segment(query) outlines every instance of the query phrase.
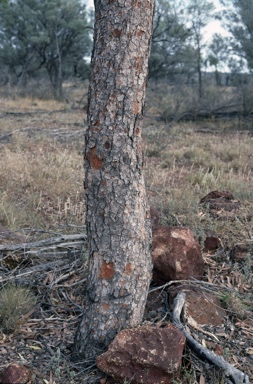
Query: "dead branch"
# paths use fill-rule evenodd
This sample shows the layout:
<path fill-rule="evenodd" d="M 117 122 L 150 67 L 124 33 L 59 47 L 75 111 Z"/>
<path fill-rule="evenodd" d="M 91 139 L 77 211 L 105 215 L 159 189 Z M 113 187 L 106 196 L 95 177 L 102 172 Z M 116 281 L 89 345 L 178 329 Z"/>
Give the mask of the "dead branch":
<path fill-rule="evenodd" d="M 198 356 L 205 360 L 207 360 L 214 365 L 220 369 L 224 370 L 225 375 L 235 384 L 249 384 L 249 377 L 241 371 L 234 367 L 223 359 L 223 357 L 218 356 L 211 351 L 204 347 L 199 343 L 190 335 L 186 331 L 180 320 L 180 316 L 185 302 L 185 292 L 180 292 L 177 296 L 174 301 L 173 316 L 173 323 L 184 335 L 190 348 L 192 348 Z"/>
<path fill-rule="evenodd" d="M 48 247 L 54 245 L 66 247 L 73 247 L 73 244 L 79 246 L 85 243 L 86 237 L 84 234 L 74 234 L 72 235 L 62 235 L 58 237 L 55 237 L 35 242 L 28 243 L 10 244 L 0 245 L 0 252 L 21 250 L 25 252 L 35 248 Z"/>

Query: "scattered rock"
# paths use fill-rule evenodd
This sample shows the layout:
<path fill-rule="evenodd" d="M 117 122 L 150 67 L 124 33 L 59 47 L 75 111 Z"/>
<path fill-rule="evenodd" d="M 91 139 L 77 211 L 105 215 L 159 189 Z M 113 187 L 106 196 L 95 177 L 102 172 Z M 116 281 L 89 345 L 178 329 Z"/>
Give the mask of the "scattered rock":
<path fill-rule="evenodd" d="M 182 355 L 185 344 L 185 337 L 178 329 L 171 324 L 167 324 L 165 328 L 160 328 L 153 326 L 143 326 L 132 329 L 125 329 L 119 333 L 109 347 L 108 351 L 98 357 L 96 361 L 98 368 L 112 377 L 116 380 L 129 380 L 133 384 L 141 383 L 142 384 L 172 384 L 179 376 L 179 372 L 181 365 Z"/>
<path fill-rule="evenodd" d="M 245 242 L 245 243 L 235 245 L 232 250 L 231 252 L 231 256 L 234 261 L 240 262 L 244 262 L 249 259 L 251 262 L 251 266 L 253 266 L 253 246 Z"/>
<path fill-rule="evenodd" d="M 204 291 L 199 288 L 186 285 L 181 286 L 170 289 L 170 306 L 173 307 L 173 303 L 174 299 L 180 291 L 185 292 L 186 296 L 185 300 L 184 313 L 186 318 L 190 317 L 194 319 L 199 325 L 208 325 L 217 326 L 223 323 L 226 314 L 225 309 L 221 308 L 221 304 L 218 298 L 214 295 L 208 292 Z"/>
<path fill-rule="evenodd" d="M 220 245 L 220 240 L 218 236 L 214 231 L 208 230 L 206 233 L 206 237 L 204 241 L 204 250 L 205 252 L 212 251 L 216 250 Z"/>
<path fill-rule="evenodd" d="M 9 364 L 2 372 L 0 376 L 0 380 L 1 384 L 30 384 L 31 382 L 31 378 L 32 376 L 30 371 L 24 366 L 18 364 L 12 363 L 14 364 Z"/>
<path fill-rule="evenodd" d="M 200 203 L 208 203 L 213 200 L 219 199 L 223 199 L 225 201 L 229 201 L 234 200 L 234 198 L 233 194 L 228 191 L 218 191 L 216 190 L 209 193 L 204 197 L 200 200 Z"/>
<path fill-rule="evenodd" d="M 144 320 L 151 321 L 161 321 L 164 316 L 166 312 L 165 302 L 166 298 L 164 292 L 161 292 L 157 290 L 158 291 L 149 292 L 147 298 L 145 309 L 144 318 Z"/>
<path fill-rule="evenodd" d="M 209 210 L 211 213 L 215 213 L 217 211 L 225 211 L 229 212 L 234 211 L 239 209 L 241 205 L 239 201 L 235 200 L 233 194 L 228 191 L 212 191 L 200 200 L 200 203 L 204 205 L 204 206 L 208 206 Z"/>
<path fill-rule="evenodd" d="M 201 251 L 200 245 L 197 243 L 191 230 L 187 228 L 163 226 L 153 229 L 152 255 L 154 267 L 153 268 L 153 281 L 158 284 L 163 284 L 172 280 L 186 280 L 192 277 L 199 279 L 203 276 L 204 268 L 204 262 Z"/>

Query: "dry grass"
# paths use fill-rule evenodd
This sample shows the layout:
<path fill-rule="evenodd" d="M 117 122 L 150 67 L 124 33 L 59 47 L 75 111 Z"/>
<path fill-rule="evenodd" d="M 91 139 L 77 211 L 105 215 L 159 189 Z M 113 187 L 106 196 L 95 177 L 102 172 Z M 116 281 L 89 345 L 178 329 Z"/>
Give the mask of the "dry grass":
<path fill-rule="evenodd" d="M 144 131 L 146 154 L 146 180 L 150 195 L 151 204 L 163 214 L 164 223 L 175 225 L 181 224 L 190 227 L 197 233 L 203 228 L 210 227 L 219 231 L 220 236 L 228 237 L 227 231 L 229 228 L 229 236 L 234 233 L 234 241 L 241 238 L 244 233 L 251 228 L 252 222 L 244 222 L 243 217 L 248 215 L 252 211 L 253 197 L 253 159 L 252 155 L 253 137 L 245 133 L 238 133 L 234 132 L 217 134 L 199 133 L 197 124 L 189 123 L 181 123 L 169 128 L 165 125 L 155 126 L 150 126 Z M 208 215 L 200 204 L 200 199 L 213 190 L 228 190 L 233 193 L 235 198 L 242 202 L 241 219 L 233 223 L 216 220 Z"/>
<path fill-rule="evenodd" d="M 203 253 L 206 261 L 206 276 L 208 281 L 240 291 L 238 295 L 231 295 L 224 298 L 224 305 L 229 306 L 235 317 L 244 318 L 248 312 L 247 302 L 252 302 L 252 286 L 253 280 L 251 255 L 253 223 L 252 215 L 253 209 L 253 136 L 246 132 L 233 130 L 237 123 L 208 121 L 195 123 L 165 124 L 154 119 L 152 115 L 161 114 L 158 99 L 156 104 L 152 98 L 148 100 L 147 116 L 152 116 L 144 119 L 143 139 L 144 143 L 146 185 L 151 205 L 160 211 L 164 224 L 188 226 L 193 230 L 197 238 L 203 241 L 207 229 L 214 230 L 219 236 L 222 246 L 222 255 L 215 258 L 213 254 Z M 86 117 L 84 110 L 79 109 L 79 103 L 86 91 L 71 84 L 65 89 L 68 99 L 68 103 L 42 100 L 31 97 L 21 98 L 15 95 L 0 99 L 1 126 L 0 136 L 13 132 L 8 140 L 0 141 L 0 224 L 12 229 L 32 228 L 55 232 L 72 232 L 76 226 L 84 224 L 83 177 L 83 162 L 82 155 L 84 122 Z M 241 204 L 240 210 L 227 218 L 216 217 L 200 204 L 200 199 L 213 190 L 227 190 L 233 193 L 236 200 L 240 200 Z M 249 250 L 249 259 L 239 264 L 230 259 L 230 253 L 234 246 L 241 243 L 246 244 Z M 228 271 L 224 278 L 224 264 Z"/>
<path fill-rule="evenodd" d="M 83 209 L 82 176 L 83 177 L 82 161 L 81 154 L 69 148 L 64 147 L 52 140 L 44 139 L 32 143 L 26 138 L 18 137 L 15 144 L 7 145 L 1 151 L 0 165 L 1 169 L 0 182 L 1 189 L 0 218 L 2 224 L 14 229 L 26 226 L 34 227 L 46 227 L 56 224 L 59 219 L 67 219 L 76 210 L 75 218 L 82 221 Z"/>

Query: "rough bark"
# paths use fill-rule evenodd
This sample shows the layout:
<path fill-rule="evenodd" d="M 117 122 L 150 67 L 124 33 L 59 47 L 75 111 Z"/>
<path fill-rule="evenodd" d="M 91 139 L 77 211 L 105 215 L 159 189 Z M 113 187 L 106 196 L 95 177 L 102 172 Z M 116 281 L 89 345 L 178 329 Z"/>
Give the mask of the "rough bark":
<path fill-rule="evenodd" d="M 143 161 L 141 143 L 141 124 L 146 88 L 146 80 L 152 30 L 154 0 L 99 0 L 95 0 L 95 24 L 94 45 L 92 62 L 93 70 L 89 93 L 88 120 L 88 129 L 85 136 L 85 151 L 84 155 L 85 171 L 85 185 L 87 216 L 86 221 L 90 255 L 85 313 L 75 337 L 74 352 L 76 356 L 89 358 L 103 352 L 121 329 L 139 324 L 142 320 L 146 298 L 151 276 L 151 229 L 143 176 Z"/>

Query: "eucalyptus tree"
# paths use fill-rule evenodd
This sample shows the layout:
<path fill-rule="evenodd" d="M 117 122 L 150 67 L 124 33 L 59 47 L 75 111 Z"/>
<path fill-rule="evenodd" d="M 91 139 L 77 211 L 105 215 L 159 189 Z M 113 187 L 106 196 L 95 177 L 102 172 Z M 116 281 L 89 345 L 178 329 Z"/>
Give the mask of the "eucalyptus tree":
<path fill-rule="evenodd" d="M 223 14 L 223 19 L 229 32 L 231 33 L 232 37 L 230 42 L 234 53 L 238 55 L 241 59 L 246 61 L 250 70 L 253 70 L 253 4 L 252 0 L 221 0 L 222 4 L 225 6 L 225 10 Z"/>
<path fill-rule="evenodd" d="M 229 65 L 231 50 L 229 42 L 229 38 L 227 37 L 222 36 L 221 34 L 215 33 L 213 36 L 212 40 L 208 47 L 208 57 L 207 59 L 210 66 L 214 67 L 215 71 L 215 75 L 216 85 L 221 85 L 220 71 L 225 67 Z"/>
<path fill-rule="evenodd" d="M 42 68 L 46 69 L 56 96 L 61 98 L 64 66 L 68 59 L 75 56 L 82 61 L 84 56 L 89 54 L 90 46 L 90 37 L 88 31 L 89 25 L 88 25 L 86 9 L 80 0 L 18 0 L 7 3 L 0 3 L 0 23 L 1 27 L 0 36 L 0 61 L 11 68 L 18 78 L 22 79 L 27 74 L 32 73 Z"/>
<path fill-rule="evenodd" d="M 183 15 L 186 23 L 189 27 L 192 36 L 191 40 L 196 53 L 195 58 L 196 62 L 196 66 L 198 77 L 198 89 L 199 97 L 201 98 L 203 91 L 202 71 L 202 67 L 204 60 L 203 53 L 206 46 L 204 35 L 204 29 L 213 18 L 214 7 L 213 3 L 209 2 L 206 0 L 190 0 L 187 2 L 186 11 Z"/>
<path fill-rule="evenodd" d="M 154 26 L 152 40 L 152 48 L 149 63 L 149 78 L 164 78 L 171 74 L 180 73 L 184 72 L 186 69 L 189 56 L 189 51 L 191 48 L 189 44 L 190 31 L 186 26 L 184 21 L 180 19 L 180 3 L 177 1 L 157 0 L 154 21 Z"/>
<path fill-rule="evenodd" d="M 75 338 L 74 353 L 78 359 L 91 358 L 105 350 L 119 331 L 126 327 L 136 326 L 142 321 L 147 294 L 151 277 L 152 266 L 151 257 L 151 229 L 143 176 L 143 160 L 141 140 L 141 126 L 146 89 L 148 63 L 152 34 L 154 0 L 109 1 L 105 0 L 95 0 L 95 13 L 94 46 L 92 60 L 92 72 L 89 92 L 88 109 L 88 127 L 85 137 L 84 163 L 85 167 L 86 217 L 87 236 L 89 247 L 89 266 L 87 282 L 84 314 Z"/>

